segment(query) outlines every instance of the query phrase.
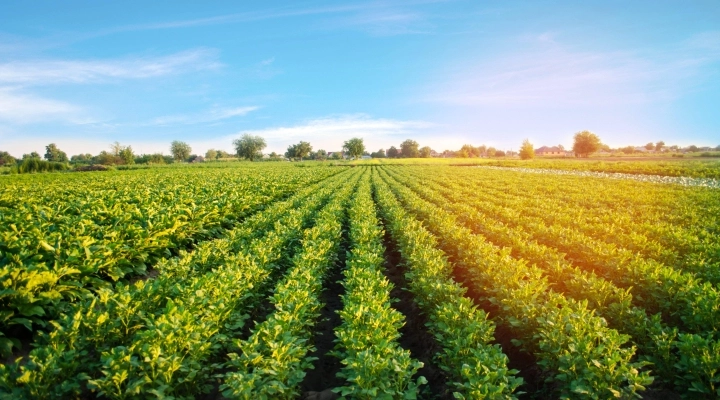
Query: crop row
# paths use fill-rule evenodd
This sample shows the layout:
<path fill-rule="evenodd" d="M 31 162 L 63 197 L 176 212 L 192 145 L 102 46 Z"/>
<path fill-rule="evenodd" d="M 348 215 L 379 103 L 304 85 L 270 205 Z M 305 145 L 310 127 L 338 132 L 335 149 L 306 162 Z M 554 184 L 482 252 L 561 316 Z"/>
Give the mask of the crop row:
<path fill-rule="evenodd" d="M 312 351 L 313 328 L 323 305 L 319 298 L 327 270 L 336 260 L 336 254 L 340 243 L 346 203 L 355 186 L 355 181 L 348 181 L 341 189 L 335 192 L 331 201 L 316 216 L 313 227 L 306 230 L 302 236 L 302 247 L 292 260 L 292 267 L 274 290 L 270 300 L 275 309 L 267 319 L 256 325 L 248 339 L 233 341 L 239 352 L 229 354 L 230 360 L 224 365 L 229 371 L 223 374 L 222 393 L 226 398 L 253 399 L 294 399 L 300 395 L 298 388 L 314 358 L 307 355 Z"/>
<path fill-rule="evenodd" d="M 487 314 L 473 304 L 472 300 L 465 296 L 467 290 L 452 279 L 452 267 L 438 248 L 435 238 L 424 228 L 422 223 L 408 215 L 374 172 L 373 187 L 380 212 L 407 268 L 406 276 L 408 287 L 419 307 L 428 319 L 427 327 L 442 349 L 436 356 L 437 365 L 448 374 L 448 385 L 456 398 L 483 398 L 516 397 L 512 394 L 523 381 L 515 376 L 518 371 L 507 368 L 508 359 L 497 344 L 493 345 L 495 325 L 487 319 Z"/>
<path fill-rule="evenodd" d="M 671 160 L 659 162 L 635 161 L 590 161 L 546 160 L 538 159 L 529 163 L 517 160 L 505 160 L 491 161 L 484 164 L 507 167 L 542 168 L 548 169 L 603 172 L 610 173 L 644 174 L 650 175 L 720 179 L 720 163 L 716 161 L 684 161 L 680 162 Z"/>
<path fill-rule="evenodd" d="M 687 332 L 698 333 L 718 330 L 714 322 L 720 319 L 720 292 L 709 283 L 700 280 L 691 274 L 681 272 L 653 260 L 641 257 L 631 251 L 595 239 L 584 231 L 584 225 L 565 226 L 547 223 L 544 218 L 532 217 L 524 214 L 524 210 L 500 205 L 494 205 L 489 202 L 483 202 L 474 207 L 484 214 L 515 229 L 522 229 L 529 233 L 539 243 L 558 249 L 581 268 L 594 271 L 599 275 L 625 289 L 632 288 L 636 301 L 650 313 L 662 312 L 665 319 Z M 560 214 L 562 210 L 553 211 L 547 210 L 547 218 L 551 220 L 556 214 Z M 469 205 L 476 200 L 469 200 Z"/>
<path fill-rule="evenodd" d="M 347 177 L 346 173 L 304 189 L 287 201 L 274 204 L 260 214 L 249 219 L 232 231 L 227 238 L 206 242 L 193 252 L 181 255 L 180 260 L 160 269 L 161 273 L 157 278 L 127 286 L 120 285 L 114 290 L 101 290 L 96 297 L 82 303 L 41 340 L 43 344 L 31 352 L 26 363 L 20 360 L 2 370 L 4 388 L 9 391 L 36 397 L 77 395 L 88 390 L 94 390 L 112 397 L 135 396 L 139 393 L 155 390 L 168 394 L 196 393 L 200 388 L 195 385 L 214 371 L 206 361 L 213 358 L 238 330 L 242 329 L 249 312 L 264 295 L 264 289 L 274 271 L 288 263 L 297 240 L 301 237 L 302 227 L 310 222 L 315 212 Z"/>
<path fill-rule="evenodd" d="M 376 210 L 372 197 L 368 170 L 360 184 L 348 209 L 350 250 L 343 273 L 345 293 L 342 297 L 343 309 L 339 312 L 342 323 L 335 330 L 337 341 L 334 355 L 342 360 L 343 368 L 338 375 L 346 380 L 346 385 L 335 390 L 342 396 L 357 399 L 410 399 L 416 397 L 420 386 L 427 382 L 423 376 L 413 382 L 413 377 L 424 364 L 412 358 L 409 351 L 400 347 L 398 340 L 400 336 L 399 329 L 405 324 L 405 317 L 391 306 L 390 292 L 393 286 L 383 274 L 385 248 L 382 242 L 383 233 L 376 216 Z"/>
<path fill-rule="evenodd" d="M 296 188 L 322 179 L 330 174 L 325 168 L 308 172 L 298 169 L 288 171 L 278 170 L 261 175 L 257 174 L 238 178 L 225 172 L 222 176 L 210 169 L 187 175 L 140 172 L 128 177 L 113 176 L 89 182 L 82 180 L 62 182 L 42 187 L 47 193 L 37 202 L 38 189 L 26 184 L 9 184 L 0 194 L 0 283 L 2 290 L 0 301 L 0 325 L 5 333 L 11 326 L 23 326 L 32 331 L 58 316 L 69 302 L 88 295 L 88 290 L 111 286 L 110 282 L 128 276 L 145 274 L 149 266 L 171 255 L 171 251 L 219 235 L 238 221 L 276 199 L 285 196 Z M 7 352 L 16 342 L 7 338 L 0 338 L 1 351 Z"/>
<path fill-rule="evenodd" d="M 592 203 L 587 201 L 587 193 L 566 194 L 570 182 L 566 182 L 562 190 L 555 190 L 549 193 L 546 185 L 540 190 L 531 183 L 521 185 L 513 184 L 511 180 L 506 178 L 504 185 L 486 185 L 491 187 L 478 192 L 468 185 L 467 174 L 458 173 L 454 180 L 461 180 L 464 184 L 452 190 L 461 190 L 464 194 L 485 202 L 508 206 L 516 210 L 522 210 L 524 215 L 540 218 L 547 224 L 567 226 L 582 224 L 584 231 L 595 239 L 604 241 L 678 268 L 695 274 L 700 278 L 715 284 L 720 283 L 720 274 L 717 267 L 720 263 L 720 237 L 707 231 L 700 220 L 694 226 L 684 228 L 676 224 L 666 221 L 668 214 L 673 212 L 681 214 L 683 218 L 687 218 L 686 212 L 694 207 L 671 207 L 671 203 L 681 203 L 681 200 L 668 200 L 668 205 L 651 212 L 649 206 L 631 205 L 633 209 L 643 210 L 641 215 L 633 215 L 619 210 L 617 205 L 597 204 L 595 198 Z M 446 174 L 426 171 L 421 175 L 424 180 L 431 181 L 443 186 L 447 186 Z M 607 195 L 608 190 L 598 188 L 598 196 Z M 703 211 L 712 215 L 712 210 L 703 209 Z M 663 193 L 663 197 L 667 197 L 668 193 Z"/>
<path fill-rule="evenodd" d="M 440 247 L 467 277 L 467 281 L 488 301 L 493 305 L 498 319 L 514 333 L 516 343 L 535 355 L 541 368 L 549 375 L 548 380 L 553 381 L 564 398 L 631 396 L 653 381 L 647 371 L 639 371 L 648 363 L 632 361 L 635 349 L 625 345 L 629 338 L 608 327 L 604 319 L 598 317 L 587 306 L 587 302 L 578 302 L 552 290 L 541 270 L 509 257 L 509 251 L 499 249 L 460 225 L 453 216 L 426 202 L 381 171 L 383 182 L 412 214 L 416 215 L 438 239 Z"/>
<path fill-rule="evenodd" d="M 445 189 L 438 184 L 420 185 L 400 174 L 392 174 L 396 179 L 436 206 L 455 215 L 458 221 L 477 234 L 481 234 L 496 245 L 510 248 L 513 256 L 540 266 L 555 288 L 578 300 L 588 301 L 591 308 L 609 321 L 610 326 L 630 335 L 644 359 L 653 362 L 653 369 L 668 387 L 677 385 L 677 389 L 683 392 L 694 390 L 712 393 L 718 366 L 711 366 L 719 360 L 711 355 L 718 347 L 718 343 L 699 335 L 681 335 L 678 339 L 678 330 L 664 325 L 659 315 L 650 317 L 643 309 L 633 306 L 631 294 L 591 272 L 583 271 L 564 258 L 563 254 L 553 248 L 540 244 L 520 228 L 512 228 L 496 221 L 489 220 L 488 216 L 476 211 L 482 206 L 465 196 L 456 186 Z"/>

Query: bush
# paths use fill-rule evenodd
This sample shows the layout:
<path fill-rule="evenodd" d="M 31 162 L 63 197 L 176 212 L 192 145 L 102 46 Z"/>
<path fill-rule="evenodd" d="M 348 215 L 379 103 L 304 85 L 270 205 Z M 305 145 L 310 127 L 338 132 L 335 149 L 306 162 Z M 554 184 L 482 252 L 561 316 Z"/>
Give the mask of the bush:
<path fill-rule="evenodd" d="M 66 163 L 60 162 L 47 161 L 36 158 L 26 158 L 15 168 L 17 169 L 10 172 L 13 173 L 32 173 L 43 172 L 64 171 L 70 169 Z"/>

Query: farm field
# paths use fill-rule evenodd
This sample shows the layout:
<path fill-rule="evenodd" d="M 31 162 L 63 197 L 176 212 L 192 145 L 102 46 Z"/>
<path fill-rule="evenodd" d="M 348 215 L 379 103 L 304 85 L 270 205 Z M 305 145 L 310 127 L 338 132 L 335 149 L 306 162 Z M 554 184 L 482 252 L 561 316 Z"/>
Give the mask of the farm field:
<path fill-rule="evenodd" d="M 77 398 L 326 399 L 333 398 L 371 399 L 718 398 L 720 389 L 720 189 L 583 176 L 530 173 L 510 168 L 474 168 L 448 165 L 291 163 L 235 163 L 216 168 L 165 168 L 107 172 L 0 176 L 0 319 L 1 331 L 0 398 Z M 617 172 L 717 179 L 715 164 L 667 165 L 645 161 L 643 170 Z M 537 168 L 593 170 L 578 162 L 548 161 Z"/>

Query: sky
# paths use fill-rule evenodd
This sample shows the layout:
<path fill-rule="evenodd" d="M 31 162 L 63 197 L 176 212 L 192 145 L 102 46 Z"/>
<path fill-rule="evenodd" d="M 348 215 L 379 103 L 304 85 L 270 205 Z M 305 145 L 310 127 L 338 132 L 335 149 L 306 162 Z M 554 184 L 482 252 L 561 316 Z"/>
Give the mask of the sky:
<path fill-rule="evenodd" d="M 0 5 L 0 149 L 17 157 L 34 150 L 43 155 L 46 144 L 55 143 L 69 155 L 105 151 L 116 141 L 132 147 L 136 154 L 161 152 L 167 154 L 172 140 L 186 141 L 198 155 L 211 148 L 233 152 L 232 141 L 246 133 L 265 137 L 268 151 L 284 152 L 293 142 L 309 141 L 315 150 L 338 151 L 348 138 L 362 137 L 369 152 L 396 145 L 409 138 L 438 151 L 483 144 L 506 150 L 517 149 L 526 137 L 537 147 L 561 144 L 571 148 L 574 133 L 589 129 L 613 148 L 662 140 L 667 144 L 720 146 L 720 1 L 348 1 L 193 2 L 189 1 L 3 1 Z"/>

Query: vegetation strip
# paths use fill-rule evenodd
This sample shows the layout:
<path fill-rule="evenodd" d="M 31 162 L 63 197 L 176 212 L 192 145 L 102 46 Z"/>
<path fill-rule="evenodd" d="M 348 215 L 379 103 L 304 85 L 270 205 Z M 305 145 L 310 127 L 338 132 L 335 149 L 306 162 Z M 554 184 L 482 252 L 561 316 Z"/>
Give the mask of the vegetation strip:
<path fill-rule="evenodd" d="M 678 341 L 678 330 L 664 325 L 659 315 L 648 316 L 644 309 L 632 306 L 632 296 L 628 291 L 618 288 L 604 279 L 575 267 L 554 249 L 537 243 L 521 230 L 512 230 L 503 224 L 489 223 L 486 217 L 470 206 L 474 204 L 456 190 L 441 190 L 437 185 L 431 188 L 415 183 L 411 177 L 399 178 L 397 173 L 392 175 L 424 199 L 454 215 L 464 226 L 482 235 L 499 246 L 510 248 L 513 255 L 541 267 L 555 288 L 577 300 L 588 301 L 591 307 L 608 320 L 611 327 L 630 335 L 633 341 L 639 348 L 643 359 L 653 363 L 653 369 L 663 381 L 663 386 L 686 393 L 697 387 L 712 391 L 712 378 L 717 372 L 707 367 L 679 375 L 688 364 L 701 365 L 707 362 L 707 355 L 713 351 L 717 344 L 698 335 L 684 336 L 684 341 Z M 683 345 L 691 337 L 695 347 Z"/>
<path fill-rule="evenodd" d="M 568 206 L 564 200 L 557 200 L 541 194 L 536 198 L 527 195 L 534 192 L 527 188 L 524 197 L 513 196 L 494 190 L 482 196 L 477 196 L 477 192 L 464 184 L 457 184 L 458 178 L 448 179 L 448 175 L 422 174 L 424 178 L 455 194 L 466 193 L 479 210 L 501 207 L 517 211 L 522 210 L 523 215 L 542 219 L 547 225 L 575 226 L 582 227 L 583 232 L 597 240 L 607 242 L 668 265 L 679 270 L 689 272 L 717 286 L 720 282 L 720 236 L 707 231 L 700 224 L 692 229 L 683 229 L 676 225 L 663 222 L 664 217 L 658 215 L 656 219 L 646 215 L 640 217 L 649 221 L 645 223 L 637 221 L 638 217 L 628 217 L 614 211 L 615 207 L 607 206 L 593 210 L 587 205 Z M 663 215 L 671 211 L 666 209 Z"/>
<path fill-rule="evenodd" d="M 513 376 L 518 372 L 507 368 L 508 359 L 502 352 L 499 346 L 489 344 L 493 339 L 494 325 L 483 311 L 477 308 L 470 299 L 464 296 L 466 290 L 451 278 L 452 268 L 447 262 L 442 252 L 436 248 L 436 242 L 419 221 L 413 219 L 402 209 L 374 171 L 373 188 L 380 211 L 408 269 L 407 276 L 409 288 L 422 311 L 428 316 L 428 327 L 444 350 L 436 356 L 438 364 L 449 376 L 448 384 L 454 392 L 455 398 L 482 398 L 505 397 L 515 398 L 514 392 L 523 381 Z"/>
<path fill-rule="evenodd" d="M 121 345 L 141 338 L 144 332 L 154 332 L 155 321 L 169 318 L 162 315 L 184 312 L 183 317 L 191 319 L 192 313 L 184 309 L 178 310 L 167 297 L 169 292 L 180 303 L 203 311 L 210 319 L 215 311 L 228 310 L 228 304 L 222 303 L 219 310 L 214 310 L 202 302 L 222 301 L 233 293 L 243 296 L 243 287 L 252 288 L 268 276 L 272 262 L 281 258 L 283 253 L 271 251 L 297 236 L 304 220 L 311 218 L 314 211 L 335 188 L 328 182 L 308 188 L 306 193 L 313 193 L 303 206 L 294 210 L 279 220 L 277 214 L 265 213 L 272 229 L 266 238 L 254 237 L 256 233 L 252 221 L 248 221 L 244 234 L 230 235 L 228 239 L 208 242 L 208 251 L 201 253 L 193 252 L 192 262 L 183 265 L 191 270 L 206 270 L 210 272 L 190 275 L 181 285 L 169 273 L 168 278 L 139 282 L 115 292 L 106 290 L 59 323 L 43 342 L 48 343 L 30 352 L 28 364 L 21 365 L 21 360 L 1 371 L 9 390 L 41 397 L 51 393 L 78 393 L 84 390 L 85 383 L 90 377 L 85 374 L 99 368 L 98 361 L 106 364 L 112 361 L 112 357 L 99 361 L 99 353 L 121 352 L 114 358 L 120 358 L 129 348 Z M 242 285 L 212 299 L 202 297 L 214 291 L 211 285 L 232 285 L 236 280 L 231 274 L 240 274 Z M 237 313 L 236 322 L 229 327 L 238 329 L 242 327 L 242 313 Z M 182 319 L 170 321 L 166 324 L 168 328 L 180 323 Z M 192 332 L 201 325 L 193 323 L 187 327 Z M 167 344 L 185 346 L 181 341 L 172 341 Z M 333 179 L 338 186 L 347 177 Z M 125 384 L 117 386 L 116 390 L 124 390 Z M 212 335 L 214 328 L 202 332 Z M 59 374 L 51 374 L 47 371 L 59 371 Z M 124 367 L 118 369 L 116 373 L 122 373 Z M 142 375 L 135 375 L 136 379 L 143 379 Z M 159 346 L 164 342 L 158 336 Z M 125 361 L 132 361 L 132 355 Z M 213 257 L 202 257 L 209 254 Z"/>
<path fill-rule="evenodd" d="M 256 326 L 250 338 L 233 342 L 240 352 L 229 354 L 230 359 L 226 364 L 228 371 L 223 375 L 222 394 L 228 398 L 251 399 L 295 399 L 300 393 L 298 389 L 305 376 L 305 370 L 312 366 L 313 358 L 307 356 L 313 349 L 310 341 L 315 323 L 322 307 L 319 297 L 327 270 L 334 262 L 339 245 L 345 205 L 355 185 L 354 181 L 345 184 L 326 207 L 317 214 L 314 227 L 304 231 L 302 238 L 302 248 L 293 259 L 293 267 L 275 289 L 271 299 L 276 309 L 266 320 Z"/>
<path fill-rule="evenodd" d="M 439 245 L 468 276 L 472 284 L 486 296 L 487 300 L 496 305 L 498 316 L 504 324 L 511 328 L 518 339 L 516 343 L 537 356 L 539 366 L 552 375 L 550 380 L 554 381 L 563 397 L 595 396 L 599 397 L 630 396 L 643 389 L 653 381 L 648 371 L 639 371 L 648 363 L 631 361 L 636 349 L 624 347 L 629 337 L 607 327 L 605 320 L 596 316 L 587 307 L 587 303 L 577 302 L 551 290 L 541 271 L 510 258 L 507 251 L 497 252 L 495 248 L 465 228 L 460 227 L 451 216 L 421 200 L 400 184 L 392 182 L 384 173 L 383 183 L 378 185 L 389 188 L 413 214 L 423 219 L 428 229 L 435 234 L 440 241 Z"/>
<path fill-rule="evenodd" d="M 265 204 L 286 195 L 297 188 L 322 179 L 335 173 L 323 170 L 292 172 L 282 184 L 278 177 L 289 172 L 280 170 L 261 176 L 255 173 L 238 179 L 236 174 L 220 174 L 212 170 L 204 170 L 183 176 L 152 172 L 102 179 L 61 179 L 38 188 L 19 183 L 4 186 L 0 194 L 0 287 L 4 291 L 0 302 L 0 353 L 6 355 L 19 344 L 15 337 L 47 327 L 49 322 L 68 310 L 71 303 L 89 295 L 92 290 L 111 287 L 116 280 L 144 275 L 149 267 L 186 245 L 217 237 L 244 217 L 260 209 Z M 203 185 L 207 179 L 218 180 L 214 186 Z M 202 189 L 186 190 L 195 186 Z"/>
<path fill-rule="evenodd" d="M 412 358 L 409 351 L 401 348 L 398 342 L 400 335 L 399 330 L 405 322 L 403 315 L 391 307 L 390 291 L 393 285 L 383 276 L 382 270 L 384 251 L 382 243 L 382 231 L 379 227 L 371 194 L 368 170 L 360 184 L 349 209 L 351 250 L 343 272 L 345 292 L 343 296 L 343 309 L 339 312 L 343 323 L 336 329 L 337 345 L 334 355 L 340 358 L 344 366 L 338 375 L 348 381 L 345 386 L 333 390 L 341 395 L 356 399 L 377 399 L 416 398 L 421 385 L 427 382 L 422 375 L 413 381 L 413 377 L 424 364 Z"/>

